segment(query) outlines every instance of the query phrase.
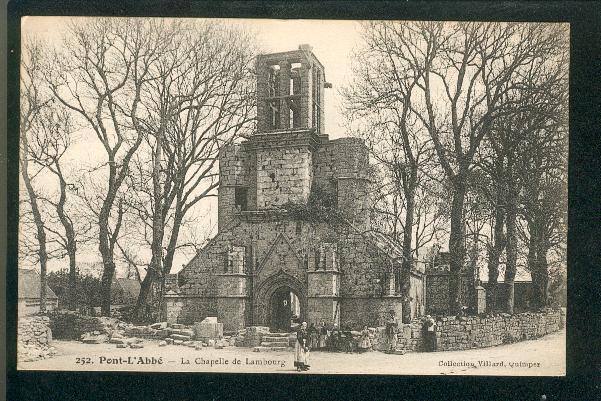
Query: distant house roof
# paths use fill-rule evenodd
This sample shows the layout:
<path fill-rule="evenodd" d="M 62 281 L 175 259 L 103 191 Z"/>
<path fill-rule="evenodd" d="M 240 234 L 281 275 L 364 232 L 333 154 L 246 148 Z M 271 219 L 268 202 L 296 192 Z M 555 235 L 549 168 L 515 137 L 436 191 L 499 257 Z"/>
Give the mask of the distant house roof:
<path fill-rule="evenodd" d="M 41 285 L 40 286 L 41 279 L 40 275 L 33 269 L 18 269 L 18 299 L 39 299 L 40 295 Z M 48 285 L 46 285 L 46 293 L 47 299 L 59 299 Z"/>
<path fill-rule="evenodd" d="M 126 299 L 123 301 L 131 301 L 135 302 L 139 295 L 141 286 L 139 281 L 134 279 L 121 278 L 117 278 L 113 280 L 113 286 L 120 287 L 123 291 L 123 295 Z"/>

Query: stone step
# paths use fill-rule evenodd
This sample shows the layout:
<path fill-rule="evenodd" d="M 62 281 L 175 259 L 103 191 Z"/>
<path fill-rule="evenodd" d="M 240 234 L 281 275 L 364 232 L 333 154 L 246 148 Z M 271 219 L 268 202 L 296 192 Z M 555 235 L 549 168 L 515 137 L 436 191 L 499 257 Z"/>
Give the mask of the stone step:
<path fill-rule="evenodd" d="M 269 347 L 288 347 L 288 341 L 263 341 L 260 346 Z"/>
<path fill-rule="evenodd" d="M 290 335 L 290 333 L 271 333 L 271 332 L 264 336 L 265 337 L 280 337 L 280 338 L 284 337 L 288 338 Z"/>
<path fill-rule="evenodd" d="M 287 336 L 274 336 L 268 335 L 270 336 L 264 336 L 262 337 L 262 341 L 270 342 L 277 341 L 288 341 L 289 337 Z"/>
<path fill-rule="evenodd" d="M 256 346 L 258 347 L 253 347 L 253 351 L 255 352 L 259 352 L 278 351 L 287 351 L 288 349 L 288 347 L 272 347 L 260 346 Z"/>

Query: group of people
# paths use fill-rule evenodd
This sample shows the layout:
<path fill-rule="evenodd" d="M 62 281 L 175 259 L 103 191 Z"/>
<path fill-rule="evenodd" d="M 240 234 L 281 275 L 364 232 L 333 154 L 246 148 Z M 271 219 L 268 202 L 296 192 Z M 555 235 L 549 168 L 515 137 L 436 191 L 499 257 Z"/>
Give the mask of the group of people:
<path fill-rule="evenodd" d="M 297 340 L 295 348 L 295 360 L 294 365 L 298 371 L 305 371 L 309 369 L 308 358 L 310 350 L 324 350 L 337 352 L 342 351 L 349 353 L 356 352 L 364 352 L 372 349 L 372 342 L 369 330 L 365 325 L 358 336 L 347 328 L 341 329 L 335 324 L 330 330 L 326 327 L 325 322 L 321 322 L 317 328 L 313 322 L 307 329 L 307 323 L 303 322 L 297 332 Z"/>
<path fill-rule="evenodd" d="M 307 323 L 303 322 L 297 332 L 297 341 L 295 347 L 295 358 L 294 365 L 298 371 L 305 371 L 309 370 L 309 354 L 311 350 L 343 351 L 349 353 L 357 351 L 364 352 L 372 348 L 372 342 L 369 329 L 365 325 L 358 336 L 347 328 L 343 330 L 334 325 L 330 331 L 322 321 L 317 328 L 313 322 L 307 329 Z M 429 315 L 424 318 L 422 329 L 424 342 L 423 345 L 424 351 L 428 352 L 436 351 L 437 346 L 436 333 L 436 321 Z M 386 327 L 386 332 L 388 339 L 389 351 L 395 351 L 397 342 L 397 325 L 393 322 L 389 322 Z"/>

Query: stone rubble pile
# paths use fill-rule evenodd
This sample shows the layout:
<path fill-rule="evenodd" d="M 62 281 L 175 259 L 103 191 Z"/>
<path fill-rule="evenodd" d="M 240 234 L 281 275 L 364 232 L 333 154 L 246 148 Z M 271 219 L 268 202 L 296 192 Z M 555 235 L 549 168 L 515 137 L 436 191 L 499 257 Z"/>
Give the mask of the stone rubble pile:
<path fill-rule="evenodd" d="M 51 346 L 52 338 L 52 332 L 49 326 L 50 319 L 46 316 L 36 315 L 38 316 L 29 316 L 20 318 L 18 324 L 17 358 L 19 362 L 26 362 L 49 358 L 56 354 L 55 348 Z"/>
<path fill-rule="evenodd" d="M 100 334 L 109 336 L 117 327 L 120 322 L 115 318 L 86 316 L 73 311 L 57 311 L 49 314 L 50 322 L 50 327 L 56 339 L 67 340 L 80 340 L 85 334 L 98 332 Z M 88 338 L 94 336 L 92 335 L 85 337 Z"/>
<path fill-rule="evenodd" d="M 216 318 L 207 318 L 202 322 L 198 322 L 191 326 L 187 326 L 182 324 L 163 322 L 156 323 L 145 326 L 134 325 L 126 323 L 119 323 L 114 331 L 107 336 L 99 332 L 86 333 L 82 338 L 83 342 L 93 343 L 100 342 L 108 342 L 116 345 L 117 348 L 143 348 L 143 339 L 148 340 L 159 340 L 159 346 L 162 347 L 169 345 L 178 345 L 185 346 L 199 350 L 205 347 L 214 347 L 218 349 L 234 345 L 235 341 L 235 337 L 229 336 L 223 336 L 223 327 L 222 323 L 217 323 Z"/>

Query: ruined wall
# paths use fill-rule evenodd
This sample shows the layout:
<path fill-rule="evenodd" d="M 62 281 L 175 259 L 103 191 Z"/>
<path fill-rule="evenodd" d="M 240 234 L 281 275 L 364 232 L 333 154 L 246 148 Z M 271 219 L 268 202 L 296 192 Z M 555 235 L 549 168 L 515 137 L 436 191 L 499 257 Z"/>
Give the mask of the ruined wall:
<path fill-rule="evenodd" d="M 376 327 L 385 325 L 392 314 L 396 320 L 401 319 L 402 313 L 401 297 L 391 296 L 389 297 L 374 297 L 364 298 L 360 297 L 348 298 L 344 298 L 341 302 L 341 326 L 347 325 L 351 328 L 357 330 L 361 328 L 365 325 L 369 327 Z"/>
<path fill-rule="evenodd" d="M 312 158 L 310 150 L 305 147 L 258 149 L 256 153 L 257 173 L 257 208 L 260 209 L 280 206 L 289 201 L 297 203 L 306 203 L 310 192 L 312 180 Z"/>
<path fill-rule="evenodd" d="M 167 311 L 167 322 L 174 323 L 191 324 L 196 322 L 200 322 L 205 318 L 211 316 L 217 316 L 217 299 L 214 297 L 166 297 Z"/>
<path fill-rule="evenodd" d="M 222 148 L 219 155 L 219 174 L 220 184 L 218 188 L 218 227 L 220 231 L 234 216 L 236 212 L 235 201 L 235 191 L 237 187 L 246 188 L 249 194 L 252 189 L 250 188 L 253 176 L 252 172 L 254 168 L 252 155 L 246 149 L 245 145 L 234 144 Z M 248 207 L 253 208 L 254 204 L 249 203 Z"/>
<path fill-rule="evenodd" d="M 49 326 L 50 320 L 48 316 L 32 316 L 21 317 L 18 322 L 17 349 L 17 358 L 19 362 L 25 362 L 48 358 L 57 353 L 51 345 L 52 339 L 52 332 Z"/>
<path fill-rule="evenodd" d="M 307 271 L 314 271 L 319 264 L 320 252 L 337 250 L 337 256 L 324 254 L 324 266 L 337 267 L 341 274 L 334 278 L 330 275 L 318 285 L 313 283 L 315 291 L 335 297 L 332 293 L 336 286 L 340 299 L 340 309 L 336 312 L 332 297 L 328 303 L 315 301 L 304 307 L 313 309 L 312 316 L 318 316 L 338 313 L 337 317 L 344 321 L 348 319 L 375 323 L 381 319 L 371 319 L 375 309 L 400 311 L 400 300 L 393 297 L 382 302 L 385 271 L 391 262 L 361 235 L 347 225 L 334 228 L 324 223 L 313 223 L 281 217 L 270 220 L 265 217 L 257 217 L 251 212 L 242 214 L 229 230 L 222 232 L 207 245 L 179 274 L 179 296 L 168 304 L 170 320 L 182 322 L 200 321 L 202 317 L 239 313 L 241 309 L 248 310 L 252 307 L 254 314 L 253 324 L 267 324 L 268 293 L 276 277 L 283 284 L 298 283 L 303 291 L 308 289 Z M 228 266 L 227 257 L 233 247 L 245 247 L 247 267 L 255 272 L 254 280 L 243 283 L 248 292 L 248 301 L 252 306 L 242 307 L 240 303 L 232 302 L 222 304 L 230 304 L 232 311 L 218 311 L 217 303 L 218 275 L 225 273 Z M 305 293 L 297 295 L 306 299 L 310 295 Z"/>
<path fill-rule="evenodd" d="M 541 313 L 521 313 L 512 315 L 504 314 L 485 317 L 472 316 L 466 317 L 438 317 L 436 322 L 437 326 L 437 351 L 446 351 L 482 348 L 538 338 L 550 333 L 559 331 L 564 325 L 564 318 L 560 310 L 549 310 Z M 409 351 L 424 351 L 423 324 L 421 319 L 415 319 L 412 323 L 400 325 L 397 337 L 397 348 Z M 379 337 L 377 341 L 379 350 L 387 350 L 386 332 L 382 329 L 377 331 Z"/>

